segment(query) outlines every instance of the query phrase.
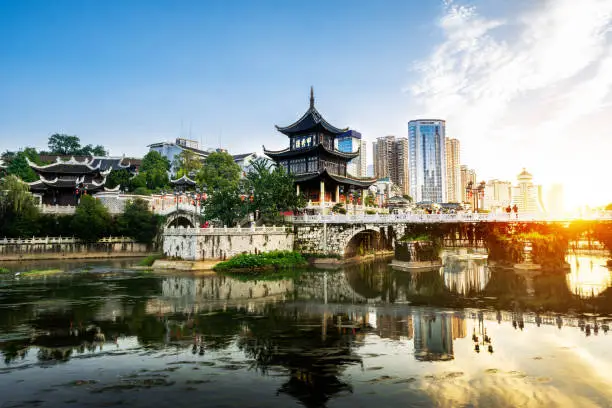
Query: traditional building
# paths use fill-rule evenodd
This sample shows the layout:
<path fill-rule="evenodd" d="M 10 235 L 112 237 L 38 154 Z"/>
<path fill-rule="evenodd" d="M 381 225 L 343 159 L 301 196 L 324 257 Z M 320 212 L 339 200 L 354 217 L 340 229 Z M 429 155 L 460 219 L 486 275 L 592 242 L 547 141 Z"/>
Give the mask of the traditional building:
<path fill-rule="evenodd" d="M 29 183 L 30 191 L 36 196 L 41 197 L 41 204 L 54 205 L 77 205 L 81 196 L 85 194 L 93 194 L 103 191 L 110 191 L 105 188 L 106 177 L 112 169 L 112 165 L 102 170 L 103 161 L 92 159 L 80 162 L 72 158 L 67 161 L 63 161 L 58 157 L 55 163 L 44 165 L 37 165 L 26 158 L 30 167 L 38 174 L 39 180 Z M 128 169 L 130 165 L 117 164 Z M 117 186 L 113 191 L 119 190 L 120 186 Z"/>
<path fill-rule="evenodd" d="M 310 107 L 300 119 L 291 125 L 284 127 L 275 126 L 278 131 L 288 136 L 290 144 L 289 148 L 279 151 L 271 151 L 264 148 L 264 153 L 287 171 L 295 175 L 297 194 L 303 193 L 310 202 L 319 204 L 322 208 L 329 204 L 345 202 L 347 198 L 360 196 L 365 197 L 368 187 L 374 183 L 375 179 L 356 178 L 347 173 L 347 165 L 349 161 L 359 156 L 360 152 L 342 152 L 336 149 L 336 138 L 347 132 L 349 128 L 341 129 L 328 123 L 315 108 L 313 91 L 311 87 Z"/>

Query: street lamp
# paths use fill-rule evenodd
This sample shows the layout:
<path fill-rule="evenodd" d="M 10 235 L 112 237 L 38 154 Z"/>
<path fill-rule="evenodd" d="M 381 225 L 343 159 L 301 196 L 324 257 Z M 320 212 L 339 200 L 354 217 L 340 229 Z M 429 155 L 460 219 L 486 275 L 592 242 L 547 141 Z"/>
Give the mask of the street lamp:
<path fill-rule="evenodd" d="M 478 213 L 479 209 L 479 201 L 484 198 L 484 194 L 486 183 L 483 181 L 478 184 L 475 188 L 473 181 L 469 181 L 466 187 L 466 194 L 468 198 L 473 198 L 473 212 Z"/>

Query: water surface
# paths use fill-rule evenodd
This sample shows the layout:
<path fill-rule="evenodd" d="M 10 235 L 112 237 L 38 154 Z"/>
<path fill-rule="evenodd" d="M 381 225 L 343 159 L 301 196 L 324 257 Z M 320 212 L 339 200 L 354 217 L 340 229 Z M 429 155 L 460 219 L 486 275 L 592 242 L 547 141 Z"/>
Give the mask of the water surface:
<path fill-rule="evenodd" d="M 391 271 L 383 261 L 336 270 L 289 272 L 275 280 L 247 281 L 226 276 L 144 273 L 125 270 L 130 262 L 63 263 L 70 273 L 42 278 L 5 278 L 0 281 L 0 407 L 113 406 L 147 407 L 156 406 L 309 406 L 350 407 L 383 404 L 390 406 L 552 406 L 612 406 L 610 314 L 612 310 L 611 274 L 602 255 L 573 255 L 567 258 L 572 271 L 548 275 L 490 268 L 482 252 L 466 250 L 446 253 L 442 270 L 414 273 Z"/>

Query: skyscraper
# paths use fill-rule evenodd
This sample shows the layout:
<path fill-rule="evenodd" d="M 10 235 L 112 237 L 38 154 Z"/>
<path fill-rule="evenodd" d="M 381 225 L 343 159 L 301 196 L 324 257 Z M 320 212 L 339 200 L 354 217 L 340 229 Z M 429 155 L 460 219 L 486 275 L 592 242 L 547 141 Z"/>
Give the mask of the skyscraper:
<path fill-rule="evenodd" d="M 366 158 L 367 160 L 366 151 L 366 142 L 362 140 L 362 134 L 354 130 L 350 130 L 337 137 L 337 150 L 348 153 L 356 152 L 359 148 L 360 155 L 349 162 L 347 166 L 347 173 L 357 177 L 366 177 Z"/>
<path fill-rule="evenodd" d="M 511 182 L 494 179 L 487 182 L 484 193 L 483 209 L 493 212 L 503 212 L 507 206 L 511 205 L 512 199 L 512 186 Z"/>
<path fill-rule="evenodd" d="M 402 194 L 409 194 L 408 159 L 408 141 L 405 137 L 396 139 L 395 136 L 386 136 L 378 138 L 373 144 L 375 177 L 379 179 L 389 177 L 393 183 L 400 187 Z"/>
<path fill-rule="evenodd" d="M 447 193 L 446 200 L 449 202 L 459 202 L 461 199 L 461 190 L 460 183 L 461 185 L 460 172 L 460 143 L 458 139 L 445 138 L 446 167 L 446 175 Z"/>
<path fill-rule="evenodd" d="M 409 157 L 410 189 L 410 194 L 416 202 L 424 201 L 441 203 L 446 202 L 447 193 L 445 139 L 445 120 L 413 120 L 408 123 Z"/>
<path fill-rule="evenodd" d="M 466 191 L 466 187 L 470 181 L 475 187 L 477 183 L 476 180 L 476 173 L 474 169 L 469 169 L 467 165 L 460 165 L 460 183 L 461 203 L 467 203 L 471 201 L 471 200 L 468 196 Z"/>
<path fill-rule="evenodd" d="M 544 207 L 542 201 L 542 190 L 540 185 L 533 184 L 533 177 L 524 167 L 522 171 L 517 177 L 517 185 L 512 190 L 512 206 L 516 205 L 519 211 L 529 213 L 540 213 L 544 211 Z"/>

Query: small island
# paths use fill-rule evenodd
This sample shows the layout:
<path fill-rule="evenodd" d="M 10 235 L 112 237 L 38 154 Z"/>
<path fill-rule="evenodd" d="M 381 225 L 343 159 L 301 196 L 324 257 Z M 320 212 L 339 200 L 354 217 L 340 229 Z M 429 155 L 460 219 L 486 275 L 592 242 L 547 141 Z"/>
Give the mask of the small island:
<path fill-rule="evenodd" d="M 308 265 L 307 261 L 300 253 L 292 251 L 272 251 L 268 252 L 255 254 L 239 254 L 226 261 L 221 262 L 215 265 L 212 269 L 218 272 L 242 272 L 240 271 L 257 272 L 267 270 L 276 270 L 300 267 L 304 267 Z"/>

